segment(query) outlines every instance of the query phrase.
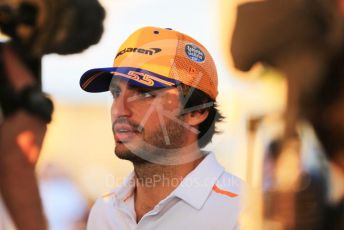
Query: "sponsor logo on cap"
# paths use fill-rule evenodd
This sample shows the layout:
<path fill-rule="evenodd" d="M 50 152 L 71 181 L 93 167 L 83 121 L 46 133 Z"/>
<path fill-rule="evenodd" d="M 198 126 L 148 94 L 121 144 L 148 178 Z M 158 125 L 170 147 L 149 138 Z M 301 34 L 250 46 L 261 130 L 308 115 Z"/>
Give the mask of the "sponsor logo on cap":
<path fill-rule="evenodd" d="M 130 71 L 127 73 L 123 73 L 116 71 L 110 72 L 115 76 L 120 76 L 129 79 L 134 80 L 138 82 L 147 86 L 154 86 L 156 81 L 163 84 L 167 86 L 170 86 L 175 85 L 174 83 L 161 79 L 158 77 L 145 73 L 134 71 Z"/>
<path fill-rule="evenodd" d="M 138 53 L 140 53 L 146 55 L 152 55 L 160 52 L 162 50 L 159 48 L 151 48 L 147 49 L 139 48 L 126 48 L 118 52 L 115 58 L 116 58 L 121 55 L 129 52 Z"/>
<path fill-rule="evenodd" d="M 196 62 L 203 62 L 205 59 L 205 55 L 201 49 L 196 46 L 192 44 L 187 44 L 185 47 L 185 51 L 189 59 L 190 59 Z"/>

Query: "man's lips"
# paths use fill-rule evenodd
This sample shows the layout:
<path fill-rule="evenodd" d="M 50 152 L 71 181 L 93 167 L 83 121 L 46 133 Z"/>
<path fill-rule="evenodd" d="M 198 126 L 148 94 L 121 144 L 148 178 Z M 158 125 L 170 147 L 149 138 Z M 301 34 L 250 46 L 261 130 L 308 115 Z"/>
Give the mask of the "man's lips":
<path fill-rule="evenodd" d="M 134 129 L 131 125 L 125 124 L 115 124 L 114 127 L 114 137 L 117 143 L 118 142 L 123 142 L 128 141 L 133 138 L 134 135 L 138 133 L 138 131 Z"/>

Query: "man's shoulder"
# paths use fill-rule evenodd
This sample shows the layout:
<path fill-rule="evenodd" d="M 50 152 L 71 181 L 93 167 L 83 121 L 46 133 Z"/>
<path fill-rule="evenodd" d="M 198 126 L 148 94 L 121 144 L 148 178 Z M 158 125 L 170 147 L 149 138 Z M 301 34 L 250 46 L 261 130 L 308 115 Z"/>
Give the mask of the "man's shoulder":
<path fill-rule="evenodd" d="M 115 204 L 116 194 L 115 190 L 112 191 L 104 193 L 98 197 L 93 205 L 92 209 L 96 210 L 103 209 L 108 206 Z"/>
<path fill-rule="evenodd" d="M 87 224 L 87 229 L 102 229 L 106 228 L 107 225 L 112 217 L 113 216 L 109 216 L 109 213 L 113 213 L 112 209 L 114 204 L 116 204 L 115 200 L 116 198 L 115 191 L 111 191 L 113 192 L 109 192 L 105 193 L 97 198 L 90 211 Z"/>
<path fill-rule="evenodd" d="M 233 198 L 236 197 L 240 197 L 244 191 L 245 189 L 245 182 L 240 178 L 228 172 L 224 171 L 215 183 L 213 187 L 213 192 L 217 193 L 218 194 Z"/>
<path fill-rule="evenodd" d="M 116 201 L 116 193 L 114 189 L 113 191 L 109 192 L 107 192 L 98 197 L 95 202 L 92 206 L 89 216 L 88 221 L 88 226 L 93 226 L 98 224 L 102 222 L 107 223 L 107 221 L 109 213 L 113 213 L 113 207 L 114 209 L 117 202 Z M 89 228 L 92 229 L 98 229 L 98 227 L 96 228 Z"/>
<path fill-rule="evenodd" d="M 207 205 L 209 208 L 212 207 L 218 210 L 221 210 L 226 213 L 238 214 L 240 211 L 243 203 L 245 186 L 245 182 L 238 177 L 230 173 L 224 171 L 219 177 L 214 184 L 210 195 L 208 199 Z"/>
<path fill-rule="evenodd" d="M 113 189 L 113 190 L 106 192 L 102 194 L 98 197 L 97 201 L 101 201 L 105 203 L 107 203 L 116 198 L 116 194 L 117 190 L 116 192 L 117 189 Z"/>
<path fill-rule="evenodd" d="M 224 226 L 229 226 L 229 230 L 230 229 L 234 228 L 237 224 L 242 207 L 243 203 L 243 191 L 242 191 L 245 186 L 243 180 L 236 176 L 227 172 L 223 171 L 216 181 L 213 185 L 210 193 L 207 199 L 202 208 L 202 212 L 209 216 L 213 216 L 206 221 L 215 226 L 219 226 L 222 230 Z M 216 216 L 211 215 L 216 212 Z"/>
<path fill-rule="evenodd" d="M 105 192 L 98 197 L 94 205 L 106 205 L 110 204 L 113 206 L 116 202 L 119 199 L 123 199 L 131 195 L 135 186 L 134 175 L 132 171 L 125 179 L 122 183 L 107 192 Z"/>

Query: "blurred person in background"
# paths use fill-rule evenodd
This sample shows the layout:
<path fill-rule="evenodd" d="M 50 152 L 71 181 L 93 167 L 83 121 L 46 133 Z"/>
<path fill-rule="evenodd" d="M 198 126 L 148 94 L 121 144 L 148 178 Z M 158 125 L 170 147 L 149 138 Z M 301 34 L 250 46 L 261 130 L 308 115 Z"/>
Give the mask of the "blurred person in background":
<path fill-rule="evenodd" d="M 27 97 L 31 93 L 36 92 L 36 98 L 42 98 L 39 106 L 46 106 L 50 107 L 50 114 L 35 113 L 27 109 L 38 105 L 36 104 L 29 104 L 35 101 L 21 101 L 17 108 L 11 114 L 4 117 L 0 124 L 0 183 L 1 195 L 10 209 L 8 211 L 2 199 L 0 201 L 0 229 L 15 229 L 14 224 L 19 229 L 30 229 L 35 230 L 42 229 L 46 229 L 46 221 L 43 212 L 35 175 L 34 167 L 39 155 L 43 140 L 47 127 L 47 123 L 50 119 L 52 105 L 50 100 L 44 101 L 43 95 L 37 91 L 29 91 L 30 87 L 35 87 L 36 83 L 33 75 L 18 57 L 10 46 L 6 46 L 2 48 L 2 60 L 7 74 L 8 80 L 13 88 L 14 92 L 13 96 L 20 91 L 24 94 L 26 89 Z M 7 97 L 6 100 L 14 102 L 16 98 Z M 11 106 L 16 106 L 12 103 Z"/>
<path fill-rule="evenodd" d="M 13 229 L 12 219 L 18 229 L 47 229 L 46 221 L 43 213 L 36 180 L 34 166 L 40 153 L 47 126 L 51 119 L 53 107 L 51 100 L 42 92 L 41 83 L 41 60 L 42 56 L 49 53 L 68 54 L 79 52 L 98 42 L 103 30 L 102 23 L 105 14 L 103 9 L 97 0 L 69 1 L 39 0 L 1 0 L 0 5 L 0 27 L 1 35 L 5 34 L 8 38 L 0 43 L 0 102 L 1 106 L 0 117 L 0 187 L 1 197 L 4 204 L 0 203 L 0 229 Z M 90 9 L 93 14 L 88 14 Z"/>
<path fill-rule="evenodd" d="M 134 170 L 121 186 L 97 199 L 91 211 L 88 222 L 88 230 L 106 229 L 239 229 L 238 220 L 241 204 L 243 183 L 239 178 L 227 173 L 217 161 L 213 153 L 201 150 L 205 145 L 209 143 L 216 132 L 215 125 L 223 119 L 216 106 L 217 88 L 217 72 L 212 58 L 204 46 L 189 36 L 173 30 L 151 27 L 144 27 L 132 33 L 122 45 L 115 56 L 113 67 L 89 70 L 81 77 L 80 84 L 85 91 L 92 92 L 110 91 L 114 97 L 111 110 L 112 128 L 116 144 L 115 153 L 120 159 L 132 161 Z"/>
<path fill-rule="evenodd" d="M 323 229 L 344 229 L 344 92 L 344 46 L 342 46 L 339 52 L 329 61 L 327 70 L 321 85 L 315 91 L 313 95 L 313 100 L 302 110 L 310 121 L 319 140 L 323 148 L 323 152 L 329 161 L 327 169 L 326 193 L 323 222 L 324 221 Z"/>
<path fill-rule="evenodd" d="M 344 61 L 344 0 L 318 0 L 314 1 L 302 0 L 267 0 L 250 2 L 239 5 L 236 23 L 232 39 L 231 50 L 235 65 L 238 69 L 246 71 L 259 62 L 265 66 L 274 67 L 286 77 L 288 88 L 287 104 L 284 116 L 285 129 L 281 139 L 280 148 L 272 155 L 277 155 L 274 167 L 275 187 L 273 192 L 276 196 L 264 205 L 270 209 L 271 215 L 264 220 L 273 222 L 281 229 L 344 229 L 344 121 L 343 117 L 344 99 L 343 65 Z M 307 141 L 299 144 L 297 128 L 302 121 L 311 124 L 322 148 L 312 150 L 313 155 L 323 154 L 328 160 L 321 159 L 326 167 L 319 168 L 317 172 L 305 170 L 301 165 L 306 165 L 302 162 L 300 144 L 308 145 Z"/>

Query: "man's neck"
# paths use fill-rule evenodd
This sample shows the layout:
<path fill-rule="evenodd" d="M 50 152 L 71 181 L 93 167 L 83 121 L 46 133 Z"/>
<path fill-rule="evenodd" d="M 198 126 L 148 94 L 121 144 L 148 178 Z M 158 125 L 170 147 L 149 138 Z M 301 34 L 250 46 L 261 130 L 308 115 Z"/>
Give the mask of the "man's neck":
<path fill-rule="evenodd" d="M 167 197 L 181 182 L 192 170 L 196 168 L 198 164 L 202 161 L 203 157 L 200 151 L 198 151 L 198 157 L 193 161 L 177 165 L 162 165 L 151 163 L 138 164 L 134 164 L 135 175 L 136 177 L 135 200 L 135 209 L 137 218 L 137 222 L 141 219 L 143 215 L 153 209 L 159 202 Z"/>

